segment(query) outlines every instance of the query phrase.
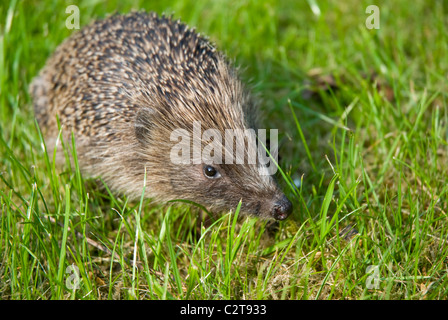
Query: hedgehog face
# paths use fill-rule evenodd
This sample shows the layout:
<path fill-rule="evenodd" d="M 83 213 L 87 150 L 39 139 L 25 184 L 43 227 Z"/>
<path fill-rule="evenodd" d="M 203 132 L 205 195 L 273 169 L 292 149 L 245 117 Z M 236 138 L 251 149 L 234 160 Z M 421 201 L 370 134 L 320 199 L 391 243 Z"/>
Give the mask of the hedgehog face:
<path fill-rule="evenodd" d="M 176 199 L 186 199 L 198 203 L 215 212 L 225 212 L 236 208 L 241 199 L 242 203 L 241 212 L 263 218 L 286 219 L 292 210 L 292 204 L 280 190 L 271 171 L 264 160 L 260 159 L 262 152 L 256 138 L 249 133 L 256 131 L 246 129 L 232 130 L 232 134 L 225 135 L 228 131 L 221 129 L 206 129 L 203 134 L 197 135 L 199 131 L 196 123 L 191 127 L 173 130 L 170 135 L 170 150 L 164 149 L 165 158 L 169 153 L 170 157 L 162 160 L 169 172 L 161 173 L 161 176 L 169 177 L 170 189 L 166 194 L 170 194 Z M 229 140 L 222 137 L 233 137 Z M 275 166 L 272 162 L 268 166 Z M 157 136 L 162 135 L 152 132 Z"/>
<path fill-rule="evenodd" d="M 200 182 L 200 188 L 204 194 L 212 196 L 207 199 L 203 199 L 204 203 L 210 203 L 210 207 L 215 207 L 220 211 L 225 211 L 231 209 L 236 208 L 239 202 L 242 201 L 241 211 L 247 214 L 263 218 L 273 218 L 277 220 L 283 220 L 287 218 L 292 211 L 292 204 L 280 190 L 273 176 L 254 175 L 253 173 L 259 171 L 258 165 L 240 164 L 224 164 L 212 166 L 204 164 L 203 167 L 204 176 L 207 178 Z M 214 173 L 213 177 L 208 176 Z"/>
<path fill-rule="evenodd" d="M 250 175 L 258 169 L 254 165 L 232 164 L 209 164 L 204 163 L 200 164 L 181 165 L 176 167 L 174 175 L 171 167 L 170 182 L 170 192 L 176 199 L 186 199 L 197 203 L 204 206 L 209 210 L 215 212 L 224 212 L 236 209 L 240 201 L 242 201 L 241 209 L 241 213 L 268 219 L 285 220 L 292 211 L 292 204 L 280 190 L 275 180 L 272 176 Z"/>
<path fill-rule="evenodd" d="M 260 139 L 260 130 L 251 129 L 244 123 L 235 121 L 222 124 L 218 127 L 211 127 L 212 124 L 219 124 L 219 120 L 209 115 L 203 110 L 198 110 L 197 114 L 210 116 L 200 121 L 194 118 L 191 122 L 185 120 L 186 113 L 169 116 L 156 114 L 149 109 L 143 108 L 138 111 L 134 125 L 136 138 L 141 149 L 140 154 L 144 155 L 144 161 L 137 161 L 153 168 L 147 171 L 151 173 L 146 180 L 152 185 L 149 189 L 150 194 L 155 195 L 160 199 L 167 200 L 183 199 L 195 202 L 214 212 L 223 212 L 236 209 L 240 201 L 242 201 L 241 212 L 262 218 L 286 219 L 292 211 L 292 204 L 280 190 L 273 175 L 277 168 L 275 163 L 266 160 L 265 139 Z M 269 154 L 276 154 L 276 152 L 269 147 Z M 221 107 L 214 106 L 213 109 L 220 110 Z M 232 130 L 228 128 L 236 122 Z M 272 143 L 272 132 L 270 136 Z"/>

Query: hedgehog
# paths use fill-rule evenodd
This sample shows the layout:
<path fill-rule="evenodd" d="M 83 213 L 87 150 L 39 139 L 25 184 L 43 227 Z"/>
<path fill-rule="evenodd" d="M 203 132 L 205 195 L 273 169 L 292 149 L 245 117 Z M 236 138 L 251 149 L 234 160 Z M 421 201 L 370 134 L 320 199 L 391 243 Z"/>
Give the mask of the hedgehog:
<path fill-rule="evenodd" d="M 172 161 L 173 147 L 180 144 L 178 139 L 173 137 L 173 132 L 194 132 L 194 123 L 199 123 L 204 131 L 210 129 L 224 136 L 226 130 L 233 129 L 237 132 L 258 129 L 258 101 L 241 80 L 238 68 L 231 65 L 228 58 L 216 49 L 207 38 L 181 22 L 165 15 L 137 11 L 126 14 L 115 14 L 93 22 L 70 36 L 59 46 L 30 85 L 30 93 L 33 100 L 35 116 L 44 136 L 48 151 L 52 152 L 58 143 L 60 132 L 64 139 L 75 138 L 79 167 L 84 176 L 101 177 L 110 189 L 131 199 L 141 197 L 142 193 L 156 203 L 165 203 L 179 199 L 198 204 L 213 213 L 233 211 L 241 201 L 240 213 L 263 218 L 281 220 L 286 219 L 292 211 L 292 204 L 281 190 L 274 174 L 260 174 L 267 163 L 242 161 L 235 163 L 213 161 L 207 157 L 180 162 Z M 216 154 L 234 151 L 237 145 L 224 144 L 214 137 L 209 139 L 199 136 L 199 147 L 203 148 L 213 142 Z M 245 151 L 254 150 L 253 139 L 236 139 Z M 186 140 L 183 150 L 188 150 L 192 145 Z M 59 162 L 64 159 L 58 156 Z"/>

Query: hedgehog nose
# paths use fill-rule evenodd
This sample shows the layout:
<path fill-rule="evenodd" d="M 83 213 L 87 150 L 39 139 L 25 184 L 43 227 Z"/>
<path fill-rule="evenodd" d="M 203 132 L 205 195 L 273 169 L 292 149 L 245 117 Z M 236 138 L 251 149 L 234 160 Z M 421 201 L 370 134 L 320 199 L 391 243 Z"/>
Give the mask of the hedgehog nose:
<path fill-rule="evenodd" d="M 286 196 L 283 196 L 281 199 L 277 200 L 277 201 L 274 205 L 271 212 L 273 218 L 277 220 L 283 220 L 287 218 L 291 213 L 293 208 L 292 204 Z"/>

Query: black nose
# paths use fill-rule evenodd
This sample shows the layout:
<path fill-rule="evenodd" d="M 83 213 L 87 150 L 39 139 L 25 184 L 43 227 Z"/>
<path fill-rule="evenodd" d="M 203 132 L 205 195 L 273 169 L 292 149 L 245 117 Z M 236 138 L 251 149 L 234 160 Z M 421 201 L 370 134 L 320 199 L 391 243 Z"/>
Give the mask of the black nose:
<path fill-rule="evenodd" d="M 281 199 L 277 200 L 272 209 L 271 213 L 273 218 L 277 220 L 283 220 L 287 218 L 291 213 L 293 208 L 292 204 L 286 196 L 283 196 Z"/>

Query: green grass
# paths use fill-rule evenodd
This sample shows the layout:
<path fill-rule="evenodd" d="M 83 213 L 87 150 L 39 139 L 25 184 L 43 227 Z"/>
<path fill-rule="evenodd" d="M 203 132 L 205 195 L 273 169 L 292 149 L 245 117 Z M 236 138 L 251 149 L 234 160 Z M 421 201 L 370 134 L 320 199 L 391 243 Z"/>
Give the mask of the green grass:
<path fill-rule="evenodd" d="M 156 207 L 148 200 L 132 202 L 111 193 L 98 182 L 84 179 L 77 168 L 55 168 L 52 154 L 47 156 L 34 119 L 27 89 L 30 82 L 58 44 L 72 32 L 65 27 L 65 1 L 2 1 L 0 7 L 0 299 L 445 299 L 448 295 L 447 261 L 448 218 L 448 108 L 447 104 L 448 46 L 448 5 L 443 1 L 377 1 L 380 11 L 380 30 L 365 28 L 367 1 L 197 1 L 184 0 L 155 2 L 135 1 L 74 1 L 80 8 L 82 26 L 113 11 L 126 12 L 133 8 L 172 13 L 205 34 L 244 69 L 243 76 L 263 98 L 262 107 L 266 128 L 278 128 L 282 138 L 280 165 L 284 174 L 280 179 L 295 208 L 293 217 L 277 225 L 228 213 L 204 225 L 195 207 L 180 203 Z M 368 288 L 368 266 L 378 266 L 379 288 Z M 79 287 L 69 287 L 75 277 L 73 267 L 79 269 Z M 358 230 L 351 238 L 340 234 L 345 227 Z M 290 179 L 302 180 L 300 187 L 291 189 Z M 72 141 L 65 141 L 66 150 L 73 149 Z"/>

